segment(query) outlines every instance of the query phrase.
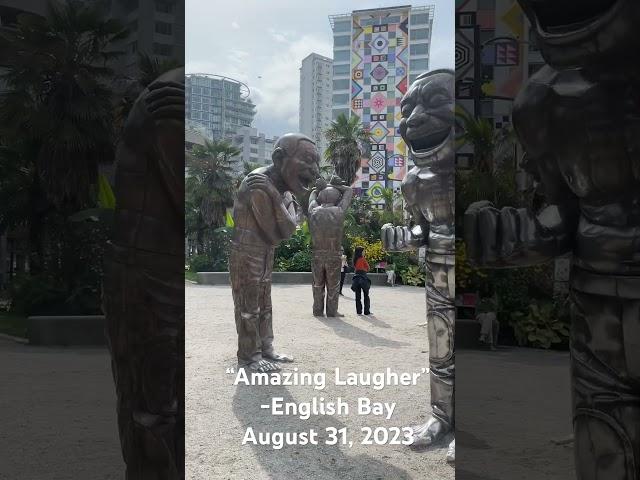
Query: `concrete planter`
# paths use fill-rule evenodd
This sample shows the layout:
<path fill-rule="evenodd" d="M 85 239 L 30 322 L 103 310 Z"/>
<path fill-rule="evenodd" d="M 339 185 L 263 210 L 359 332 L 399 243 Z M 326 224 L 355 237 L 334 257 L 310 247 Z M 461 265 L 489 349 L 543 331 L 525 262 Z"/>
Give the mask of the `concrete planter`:
<path fill-rule="evenodd" d="M 272 281 L 273 284 L 312 284 L 312 276 L 311 272 L 273 272 Z M 230 285 L 229 272 L 197 272 L 198 284 L 211 285 Z M 382 286 L 386 285 L 387 277 L 386 273 L 370 273 L 369 276 L 374 286 Z M 345 288 L 349 289 L 353 275 L 352 273 L 347 273 L 345 279 Z"/>
<path fill-rule="evenodd" d="M 53 346 L 106 346 L 106 335 L 105 330 L 106 324 L 104 315 L 90 315 L 88 316 L 33 316 L 27 318 L 27 337 L 30 345 Z"/>

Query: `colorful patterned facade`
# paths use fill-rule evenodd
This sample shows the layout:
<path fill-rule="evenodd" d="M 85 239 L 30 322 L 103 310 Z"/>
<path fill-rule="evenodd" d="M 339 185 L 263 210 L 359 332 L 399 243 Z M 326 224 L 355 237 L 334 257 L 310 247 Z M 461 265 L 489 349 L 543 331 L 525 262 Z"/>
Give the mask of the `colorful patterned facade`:
<path fill-rule="evenodd" d="M 428 69 L 428 58 L 433 18 L 433 7 L 412 8 L 408 6 L 388 9 L 377 9 L 354 11 L 350 16 L 351 25 L 350 64 L 350 86 L 348 113 L 360 119 L 365 129 L 369 130 L 371 138 L 370 151 L 363 156 L 354 187 L 357 194 L 368 196 L 374 205 L 383 206 L 382 194 L 385 188 L 399 189 L 402 181 L 412 164 L 407 147 L 398 130 L 401 115 L 400 102 L 412 80 L 418 75 Z M 410 51 L 412 41 L 423 48 L 419 51 Z M 336 111 L 341 111 L 342 106 L 334 103 L 334 119 Z"/>
<path fill-rule="evenodd" d="M 383 188 L 398 188 L 407 171 L 407 148 L 397 129 L 400 118 L 400 102 L 407 89 L 409 69 L 409 36 L 408 32 L 409 10 L 392 15 L 399 21 L 389 22 L 390 14 L 365 14 L 353 16 L 352 39 L 352 69 L 351 114 L 360 118 L 365 128 L 370 131 L 371 139 L 370 158 L 363 159 L 359 178 L 360 188 L 367 190 L 367 194 L 375 204 L 381 202 Z"/>

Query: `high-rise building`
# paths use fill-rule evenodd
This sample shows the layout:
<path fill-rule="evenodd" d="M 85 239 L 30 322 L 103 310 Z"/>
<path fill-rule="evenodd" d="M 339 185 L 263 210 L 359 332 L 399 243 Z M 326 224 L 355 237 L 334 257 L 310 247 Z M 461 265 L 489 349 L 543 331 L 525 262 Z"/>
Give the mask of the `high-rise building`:
<path fill-rule="evenodd" d="M 513 103 L 520 89 L 535 72 L 545 64 L 531 31 L 531 27 L 520 6 L 516 0 L 494 0 L 490 2 L 472 0 L 456 7 L 456 110 L 466 115 L 486 118 L 497 131 L 510 128 Z M 459 142 L 457 146 L 456 159 L 457 168 L 461 170 L 472 167 L 475 161 L 472 145 Z M 519 173 L 518 183 L 525 186 L 528 182 L 525 174 Z M 516 144 L 515 157 L 519 159 L 522 153 Z"/>
<path fill-rule="evenodd" d="M 332 118 L 332 59 L 320 55 L 312 52 L 302 62 L 300 72 L 299 131 L 313 139 L 322 158 L 327 147 L 327 141 L 325 135 L 326 130 L 330 127 Z"/>
<path fill-rule="evenodd" d="M 363 156 L 354 187 L 357 194 L 369 196 L 373 204 L 383 206 L 382 192 L 385 187 L 398 190 L 411 162 L 408 150 L 397 129 L 400 118 L 400 101 L 412 81 L 420 74 L 429 70 L 429 57 L 434 10 L 434 6 L 406 6 L 361 10 L 356 10 L 349 14 L 329 16 L 334 38 L 332 119 L 342 114 L 358 117 L 371 135 L 370 151 Z"/>
<path fill-rule="evenodd" d="M 242 127 L 233 138 L 233 142 L 234 146 L 242 151 L 239 157 L 239 161 L 235 168 L 242 169 L 242 162 L 257 164 L 264 166 L 272 163 L 272 155 L 274 147 L 278 137 L 269 138 L 255 128 L 247 127 Z"/>
<path fill-rule="evenodd" d="M 218 75 L 202 74 L 198 73 L 186 75 L 186 118 L 204 125 L 212 138 L 217 139 L 225 138 L 230 139 L 243 127 L 250 127 L 256 113 L 255 106 L 249 97 L 250 91 L 247 85 L 239 81 Z"/>
<path fill-rule="evenodd" d="M 121 59 L 122 69 L 130 75 L 135 75 L 138 69 L 138 54 L 143 53 L 159 60 L 173 60 L 184 65 L 184 27 L 185 23 L 184 12 L 185 0 L 110 0 L 110 15 L 118 20 L 131 31 L 131 35 L 117 47 L 125 53 Z"/>

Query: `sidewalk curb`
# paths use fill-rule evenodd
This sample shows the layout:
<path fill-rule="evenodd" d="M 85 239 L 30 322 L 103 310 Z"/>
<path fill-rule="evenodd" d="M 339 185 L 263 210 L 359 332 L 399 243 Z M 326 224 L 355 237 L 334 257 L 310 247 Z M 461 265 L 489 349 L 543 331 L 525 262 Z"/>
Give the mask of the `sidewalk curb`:
<path fill-rule="evenodd" d="M 13 341 L 19 343 L 28 345 L 29 343 L 28 339 L 26 338 L 14 336 L 8 334 L 0 333 L 0 339 L 3 339 Z"/>

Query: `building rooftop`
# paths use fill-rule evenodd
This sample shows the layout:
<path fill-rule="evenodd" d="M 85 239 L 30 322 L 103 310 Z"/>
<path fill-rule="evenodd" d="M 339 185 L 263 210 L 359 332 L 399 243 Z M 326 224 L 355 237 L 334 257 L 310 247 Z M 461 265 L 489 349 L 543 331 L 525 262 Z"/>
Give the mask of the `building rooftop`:
<path fill-rule="evenodd" d="M 352 14 L 359 14 L 368 12 L 385 11 L 393 11 L 403 9 L 409 9 L 413 12 L 418 11 L 429 11 L 433 14 L 435 7 L 434 5 L 413 6 L 411 5 L 402 5 L 400 6 L 395 6 L 375 8 L 367 9 L 353 10 L 351 13 L 345 14 L 330 15 L 329 19 L 332 30 L 336 22 L 336 21 L 345 20 L 351 17 Z"/>

